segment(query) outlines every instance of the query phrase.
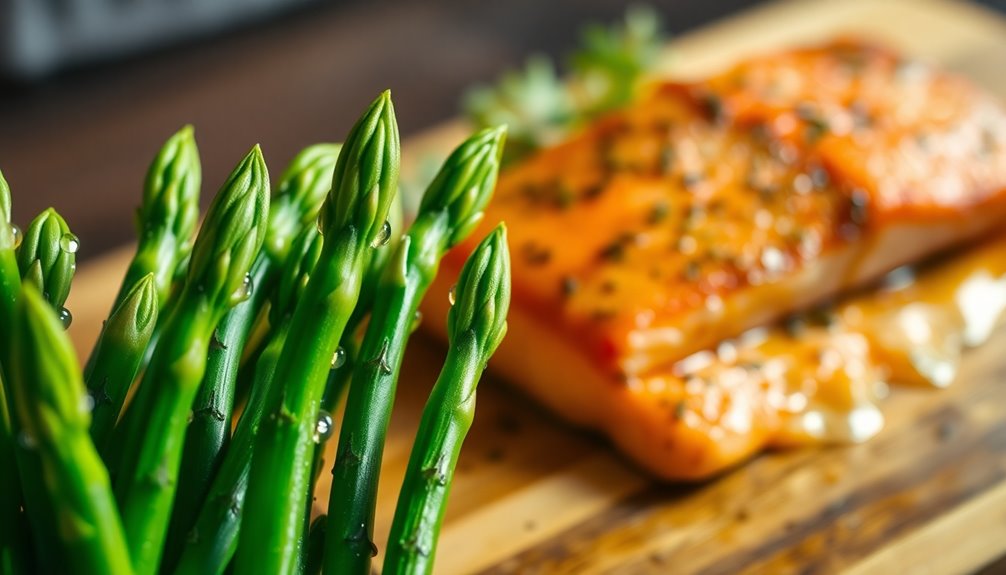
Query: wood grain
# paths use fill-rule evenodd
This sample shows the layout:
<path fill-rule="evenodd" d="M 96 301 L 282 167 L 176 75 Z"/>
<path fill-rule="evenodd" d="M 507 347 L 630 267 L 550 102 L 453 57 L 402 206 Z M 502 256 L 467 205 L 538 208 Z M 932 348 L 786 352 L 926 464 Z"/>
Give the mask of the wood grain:
<path fill-rule="evenodd" d="M 946 391 L 896 390 L 883 406 L 889 423 L 879 438 L 861 446 L 768 453 L 717 480 L 694 486 L 659 485 L 631 466 L 597 438 L 564 426 L 491 375 L 480 389 L 477 419 L 462 454 L 437 563 L 439 573 L 859 573 L 968 573 L 1006 554 L 1006 380 L 1006 333 L 999 333 L 989 344 L 969 354 L 958 382 Z M 667 72 L 676 75 L 705 74 L 748 54 L 851 32 L 887 41 L 900 49 L 965 74 L 1006 97 L 1006 24 L 994 15 L 971 5 L 945 0 L 781 1 L 678 39 L 670 49 Z M 378 545 L 383 546 L 420 410 L 444 355 L 440 344 L 417 335 L 408 353 L 384 462 L 376 534 Z M 122 250 L 83 268 L 71 298 L 70 309 L 80 310 L 71 330 L 79 350 L 90 346 L 129 254 Z M 405 155 L 413 161 L 428 151 L 445 149 L 463 137 L 465 127 L 455 122 L 408 143 Z"/>

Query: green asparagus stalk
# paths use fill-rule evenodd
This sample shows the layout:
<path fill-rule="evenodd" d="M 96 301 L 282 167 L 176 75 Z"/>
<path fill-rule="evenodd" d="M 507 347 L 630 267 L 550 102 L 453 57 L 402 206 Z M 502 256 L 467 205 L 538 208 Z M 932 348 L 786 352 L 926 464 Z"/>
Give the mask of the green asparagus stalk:
<path fill-rule="evenodd" d="M 42 479 L 50 497 L 60 505 L 56 508 L 60 546 L 66 559 L 60 572 L 87 573 L 128 574 L 132 572 L 122 527 L 112 494 L 107 473 L 88 435 L 89 415 L 84 386 L 73 349 L 60 324 L 34 286 L 26 283 L 20 298 L 15 319 L 14 362 L 11 372 L 18 412 L 31 446 L 39 455 L 43 470 Z"/>
<path fill-rule="evenodd" d="M 90 432 L 94 444 L 103 455 L 129 389 L 138 373 L 144 350 L 150 341 L 158 316 L 157 293 L 153 274 L 148 274 L 132 287 L 123 300 L 113 311 L 103 328 L 94 349 L 91 362 L 85 370 L 84 380 L 94 404 Z"/>
<path fill-rule="evenodd" d="M 443 368 L 424 409 L 393 519 L 383 571 L 387 575 L 432 573 L 438 539 L 453 475 L 464 439 L 474 419 L 476 387 L 487 363 L 507 332 L 506 320 L 510 298 L 510 264 L 505 227 L 501 224 L 476 249 L 463 267 L 456 288 L 456 301 L 448 314 L 449 351 Z"/>
<path fill-rule="evenodd" d="M 7 398 L 8 384 L 3 374 L 9 358 L 11 325 L 16 295 L 20 288 L 20 280 L 15 255 L 15 236 L 11 222 L 11 197 L 9 187 L 2 173 L 0 173 L 0 465 L 6 471 L 0 474 L 0 573 L 22 573 L 26 550 L 21 538 L 23 531 L 20 527 L 23 518 L 20 512 L 21 500 L 21 487 L 16 461 L 13 424 Z"/>
<path fill-rule="evenodd" d="M 17 267 L 17 260 L 14 254 L 15 240 L 14 228 L 10 222 L 10 189 L 7 185 L 7 181 L 0 171 L 0 325 L 9 326 L 14 322 L 14 304 L 21 287 L 21 277 Z M 3 374 L 10 359 L 10 336 L 7 329 L 0 329 L 0 402 L 0 424 L 0 462 L 4 469 L 17 469 L 14 459 L 14 437 L 7 396 L 11 391 Z M 17 472 L 0 472 L 0 548 L 6 557 L 10 549 L 19 508 L 21 504 L 21 489 Z"/>
<path fill-rule="evenodd" d="M 225 455 L 193 528 L 189 531 L 175 572 L 179 574 L 197 573 L 220 574 L 227 567 L 236 550 L 255 437 L 265 413 L 266 403 L 271 394 L 271 386 L 283 384 L 273 378 L 277 362 L 286 343 L 295 302 L 303 296 L 304 287 L 320 255 L 323 239 L 315 226 L 305 228 L 291 246 L 284 268 L 272 297 L 269 315 L 273 326 L 268 343 L 257 361 L 250 396 L 238 423 L 231 443 Z"/>
<path fill-rule="evenodd" d="M 359 295 L 368 250 L 382 243 L 389 232 L 385 227 L 390 205 L 397 188 L 400 148 L 398 131 L 389 91 L 378 97 L 349 133 L 334 171 L 332 189 L 318 219 L 325 238 L 321 255 L 292 319 L 289 335 L 273 376 L 281 385 L 273 386 L 255 443 L 241 535 L 236 556 L 236 573 L 292 573 L 296 570 L 303 526 L 302 517 L 308 497 L 316 422 L 330 364 Z"/>
<path fill-rule="evenodd" d="M 26 531 L 23 527 L 26 521 L 20 510 L 22 502 L 22 492 L 16 453 L 14 415 L 11 411 L 12 405 L 7 398 L 9 387 L 5 373 L 12 359 L 10 335 L 13 325 L 15 300 L 20 287 L 19 271 L 16 262 L 15 249 L 19 240 L 16 229 L 11 223 L 11 199 L 10 190 L 6 180 L 0 171 L 0 465 L 6 471 L 0 474 L 0 573 L 14 575 L 28 572 L 30 563 Z"/>
<path fill-rule="evenodd" d="M 20 271 L 23 282 L 34 285 L 58 314 L 65 328 L 69 324 L 70 314 L 63 306 L 68 295 L 75 268 L 75 253 L 79 243 L 61 216 L 52 209 L 47 209 L 34 219 L 23 235 L 17 250 L 17 267 Z M 59 548 L 56 541 L 59 536 L 59 527 L 56 522 L 57 512 L 54 500 L 46 493 L 43 478 L 45 471 L 37 451 L 27 449 L 21 438 L 25 437 L 24 423 L 20 416 L 24 408 L 18 405 L 19 397 L 9 388 L 6 399 L 11 403 L 10 414 L 12 436 L 15 440 L 15 454 L 22 490 L 24 507 L 31 526 L 36 555 L 43 570 L 50 572 L 66 560 L 58 556 Z M 11 354 L 6 361 L 7 369 L 13 369 L 15 342 L 8 341 L 4 352 Z"/>
<path fill-rule="evenodd" d="M 378 246 L 368 254 L 368 260 L 365 273 L 362 281 L 359 299 L 347 324 L 346 337 L 356 337 L 360 327 L 367 315 L 371 312 L 377 293 L 377 288 L 385 268 L 401 242 L 404 217 L 401 195 L 396 194 L 388 213 L 387 226 L 388 234 L 382 245 Z"/>
<path fill-rule="evenodd" d="M 201 179 L 201 166 L 192 126 L 185 126 L 165 142 L 149 167 L 145 182 L 142 201 L 136 216 L 138 243 L 136 252 L 127 270 L 112 309 L 118 308 L 133 286 L 148 274 L 154 274 L 159 310 L 169 304 L 172 293 L 172 282 L 179 266 L 188 256 L 192 248 L 192 239 L 198 223 Z"/>
<path fill-rule="evenodd" d="M 17 261 L 23 281 L 30 281 L 42 292 L 45 298 L 58 313 L 65 327 L 69 325 L 68 313 L 63 306 L 69 294 L 72 279 L 76 269 L 76 253 L 79 247 L 79 240 L 70 230 L 64 219 L 54 209 L 49 208 L 37 216 L 27 228 L 20 246 L 17 251 Z"/>
<path fill-rule="evenodd" d="M 369 573 L 370 560 L 377 550 L 372 538 L 377 488 L 385 438 L 402 357 L 418 305 L 437 273 L 440 260 L 446 251 L 469 234 L 481 219 L 495 186 L 505 133 L 503 127 L 480 131 L 460 145 L 450 156 L 424 195 L 417 217 L 385 271 L 378 289 L 374 308 L 360 352 L 361 359 L 353 375 L 341 428 L 329 503 L 325 569 L 326 573 Z"/>
<path fill-rule="evenodd" d="M 341 339 L 337 353 L 338 358 L 329 374 L 321 404 L 321 414 L 330 414 L 335 411 L 344 392 L 349 383 L 358 357 L 361 336 L 359 328 L 372 309 L 381 275 L 400 242 L 402 235 L 392 231 L 387 244 L 379 247 L 371 252 L 361 288 L 360 297 Z M 312 493 L 322 468 L 326 446 L 333 433 L 329 432 L 320 436 L 320 440 L 315 447 L 314 463 L 312 465 Z M 397 194 L 388 215 L 389 229 L 400 231 L 404 217 L 400 198 Z"/>
<path fill-rule="evenodd" d="M 204 224 L 194 246 L 185 284 L 166 322 L 133 406 L 136 415 L 130 418 L 117 480 L 116 493 L 122 512 L 134 568 L 139 573 L 157 573 L 170 515 L 189 412 L 204 373 L 213 332 L 224 313 L 248 297 L 247 273 L 264 240 L 269 201 L 268 174 L 259 147 L 255 146 L 231 174 L 209 208 Z"/>
<path fill-rule="evenodd" d="M 327 515 L 320 515 L 310 525 L 304 557 L 304 566 L 302 570 L 302 575 L 321 575 L 323 566 L 324 548 L 327 519 Z"/>
<path fill-rule="evenodd" d="M 0 463 L 7 472 L 0 474 L 0 575 L 14 575 L 32 572 L 28 562 L 29 544 L 26 540 L 26 534 L 23 526 L 25 519 L 20 511 L 21 501 L 21 490 L 16 459 L 14 439 L 8 414 L 9 410 L 3 377 L 0 376 L 0 429 Z"/>
<path fill-rule="evenodd" d="M 171 315 L 172 304 L 184 283 L 199 215 L 199 200 L 201 184 L 201 166 L 192 126 L 187 125 L 167 140 L 149 166 L 144 184 L 142 201 L 136 213 L 138 244 L 113 304 L 113 311 L 121 306 L 130 289 L 146 275 L 153 274 L 158 308 L 158 318 L 162 322 Z M 102 447 L 101 452 L 109 466 L 114 479 L 120 461 L 124 438 L 115 433 L 110 443 Z M 155 324 L 154 332 L 145 348 L 137 348 L 132 352 L 141 354 L 138 362 L 141 372 L 148 363 L 157 343 L 162 326 Z M 93 350 L 85 368 L 85 373 L 91 373 L 96 358 Z M 126 429 L 131 418 L 128 410 L 119 426 Z"/>
<path fill-rule="evenodd" d="M 240 361 L 254 323 L 267 297 L 271 292 L 296 236 L 306 226 L 313 227 L 331 183 L 331 177 L 341 146 L 337 144 L 319 144 L 307 148 L 297 155 L 281 176 L 276 193 L 270 204 L 269 221 L 262 250 L 258 254 L 250 274 L 253 290 L 249 298 L 228 312 L 217 328 L 208 358 L 206 372 L 193 405 L 193 418 L 187 431 L 178 489 L 167 546 L 170 551 L 179 549 L 186 534 L 198 515 L 215 474 L 221 463 L 224 449 L 230 437 L 235 394 Z"/>

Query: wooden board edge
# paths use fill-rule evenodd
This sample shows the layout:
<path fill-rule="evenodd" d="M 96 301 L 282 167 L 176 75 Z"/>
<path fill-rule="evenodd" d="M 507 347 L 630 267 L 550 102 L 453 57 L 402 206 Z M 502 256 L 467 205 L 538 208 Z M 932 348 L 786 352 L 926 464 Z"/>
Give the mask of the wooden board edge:
<path fill-rule="evenodd" d="M 1006 483 L 999 484 L 925 525 L 887 544 L 878 551 L 866 557 L 847 571 L 848 575 L 885 575 L 893 573 L 916 573 L 947 574 L 972 572 L 1006 554 Z"/>

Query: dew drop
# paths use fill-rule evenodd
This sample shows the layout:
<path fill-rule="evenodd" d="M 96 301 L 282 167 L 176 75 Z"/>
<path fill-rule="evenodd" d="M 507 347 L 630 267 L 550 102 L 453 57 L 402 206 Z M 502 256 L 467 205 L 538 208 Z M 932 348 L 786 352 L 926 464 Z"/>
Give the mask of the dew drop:
<path fill-rule="evenodd" d="M 316 423 L 313 439 L 315 443 L 320 443 L 329 439 L 333 433 L 334 425 L 332 417 L 328 412 L 322 410 L 319 413 Z"/>
<path fill-rule="evenodd" d="M 11 224 L 11 231 L 13 235 L 13 248 L 18 249 L 22 242 L 23 238 L 23 234 L 20 228 L 16 225 Z"/>
<path fill-rule="evenodd" d="M 89 393 L 87 393 L 82 396 L 81 401 L 81 410 L 86 413 L 90 413 L 94 410 L 95 404 L 95 398 Z"/>
<path fill-rule="evenodd" d="M 319 235 L 324 235 L 324 225 L 321 217 L 318 217 L 316 225 Z"/>
<path fill-rule="evenodd" d="M 68 329 L 72 323 L 73 319 L 72 313 L 66 308 L 62 307 L 59 312 L 58 317 L 62 324 L 64 329 Z"/>
<path fill-rule="evenodd" d="M 235 297 L 240 301 L 247 300 L 252 294 L 254 289 L 254 285 L 250 274 L 245 274 L 242 285 L 235 294 Z"/>
<path fill-rule="evenodd" d="M 341 367 L 345 364 L 346 360 L 346 353 L 343 347 L 339 346 L 333 355 L 331 363 L 331 369 L 337 369 Z"/>
<path fill-rule="evenodd" d="M 62 251 L 71 254 L 75 254 L 79 250 L 80 244 L 79 238 L 75 235 L 69 232 L 62 235 L 59 241 L 59 244 Z"/>
<path fill-rule="evenodd" d="M 389 222 L 385 221 L 371 245 L 371 247 L 376 248 L 386 245 L 390 240 L 392 232 L 391 226 Z"/>
<path fill-rule="evenodd" d="M 449 292 L 448 297 L 450 305 L 454 305 L 456 301 L 456 296 L 457 286 L 455 285 L 453 286 L 452 286 Z"/>
<path fill-rule="evenodd" d="M 414 315 L 412 322 L 410 325 L 410 332 L 414 332 L 422 323 L 423 315 L 421 311 L 417 310 Z"/>

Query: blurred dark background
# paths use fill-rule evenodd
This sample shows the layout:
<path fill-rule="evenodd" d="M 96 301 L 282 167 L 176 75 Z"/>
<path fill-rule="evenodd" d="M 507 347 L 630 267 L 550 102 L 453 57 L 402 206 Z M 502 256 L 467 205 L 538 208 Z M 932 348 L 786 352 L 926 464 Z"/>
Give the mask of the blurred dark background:
<path fill-rule="evenodd" d="M 162 141 L 184 123 L 194 123 L 204 166 L 204 202 L 251 145 L 260 141 L 275 176 L 296 151 L 312 142 L 341 139 L 364 106 L 383 88 L 392 88 L 403 137 L 456 115 L 463 90 L 474 83 L 490 81 L 505 69 L 521 66 L 528 55 L 537 52 L 559 57 L 573 47 L 585 22 L 612 22 L 622 17 L 626 3 L 596 0 L 512 0 L 505 2 L 409 2 L 402 0 L 318 2 L 299 0 L 218 0 L 244 11 L 233 25 L 223 13 L 202 14 L 203 25 L 186 25 L 171 11 L 120 24 L 123 42 L 99 42 L 100 48 L 89 49 L 87 35 L 100 39 L 100 22 L 90 22 L 87 34 L 74 36 L 40 25 L 37 12 L 27 24 L 14 21 L 15 8 L 49 6 L 67 24 L 93 3 L 162 3 L 180 6 L 169 0 L 0 0 L 0 47 L 5 72 L 0 81 L 0 165 L 15 192 L 15 219 L 23 226 L 44 207 L 55 205 L 82 239 L 82 260 L 133 239 L 132 219 L 146 167 Z M 762 2 L 758 0 L 651 0 L 672 36 Z M 66 58 L 44 49 L 52 38 L 63 40 Z M 30 54 L 13 54 L 15 43 L 28 35 Z M 982 3 L 1006 11 L 1006 0 L 986 0 Z"/>

